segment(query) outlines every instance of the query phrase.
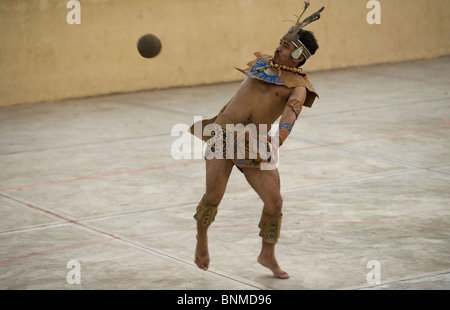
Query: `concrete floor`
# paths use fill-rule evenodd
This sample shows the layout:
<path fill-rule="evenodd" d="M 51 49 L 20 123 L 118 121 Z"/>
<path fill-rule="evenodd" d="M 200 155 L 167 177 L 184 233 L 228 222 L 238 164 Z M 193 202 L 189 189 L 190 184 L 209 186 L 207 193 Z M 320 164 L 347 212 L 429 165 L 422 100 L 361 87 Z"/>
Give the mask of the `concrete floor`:
<path fill-rule="evenodd" d="M 176 160 L 172 157 L 171 146 L 180 137 L 171 135 L 171 130 L 178 124 L 191 124 L 196 116 L 212 117 L 230 99 L 239 84 L 235 83 L 124 94 L 0 108 L 0 289 L 160 289 L 164 290 L 333 289 L 450 289 L 450 56 L 437 59 L 311 73 L 310 78 L 321 96 L 312 109 L 305 108 L 293 132 L 281 150 L 279 167 L 284 201 L 284 219 L 277 255 L 279 263 L 292 277 L 288 280 L 278 280 L 256 262 L 261 240 L 257 235 L 262 203 L 238 171 L 233 170 L 228 189 L 210 233 L 211 269 L 205 273 L 194 266 L 195 224 L 192 215 L 204 191 L 204 164 L 202 160 L 191 158 Z"/>

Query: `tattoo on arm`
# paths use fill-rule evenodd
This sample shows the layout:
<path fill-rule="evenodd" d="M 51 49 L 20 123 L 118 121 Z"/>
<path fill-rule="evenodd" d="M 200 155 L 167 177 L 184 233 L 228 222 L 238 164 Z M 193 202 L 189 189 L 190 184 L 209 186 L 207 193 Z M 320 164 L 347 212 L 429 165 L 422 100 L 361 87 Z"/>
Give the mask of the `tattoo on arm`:
<path fill-rule="evenodd" d="M 279 146 L 281 146 L 287 138 L 290 133 L 291 133 L 293 126 L 293 125 L 289 123 L 279 124 L 279 129 L 278 133 L 279 139 Z"/>

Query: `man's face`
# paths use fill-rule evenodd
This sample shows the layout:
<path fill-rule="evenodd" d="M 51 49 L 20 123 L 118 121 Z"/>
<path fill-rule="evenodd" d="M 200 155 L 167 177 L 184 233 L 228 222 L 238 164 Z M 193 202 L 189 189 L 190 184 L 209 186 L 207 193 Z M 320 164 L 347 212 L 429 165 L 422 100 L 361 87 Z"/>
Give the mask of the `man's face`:
<path fill-rule="evenodd" d="M 295 65 L 295 64 L 291 57 L 292 52 L 295 50 L 295 46 L 290 42 L 284 39 L 281 39 L 278 47 L 277 47 L 273 57 L 274 63 L 291 67 Z"/>

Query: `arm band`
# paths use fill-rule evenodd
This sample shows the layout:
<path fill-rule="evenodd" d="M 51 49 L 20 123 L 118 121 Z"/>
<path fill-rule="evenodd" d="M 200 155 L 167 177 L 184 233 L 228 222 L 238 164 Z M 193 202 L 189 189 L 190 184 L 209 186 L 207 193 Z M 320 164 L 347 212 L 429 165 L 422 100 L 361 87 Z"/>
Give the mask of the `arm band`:
<path fill-rule="evenodd" d="M 302 109 L 302 102 L 299 101 L 295 99 L 291 99 L 293 100 L 288 101 L 288 106 L 292 108 L 297 117 L 298 118 Z"/>

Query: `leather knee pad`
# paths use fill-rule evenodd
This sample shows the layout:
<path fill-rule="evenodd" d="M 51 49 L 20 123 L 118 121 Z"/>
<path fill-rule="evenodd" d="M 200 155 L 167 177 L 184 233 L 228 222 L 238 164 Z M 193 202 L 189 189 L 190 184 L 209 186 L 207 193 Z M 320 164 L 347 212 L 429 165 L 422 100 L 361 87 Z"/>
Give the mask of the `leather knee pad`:
<path fill-rule="evenodd" d="M 218 211 L 218 207 L 216 206 L 207 206 L 205 199 L 205 195 L 203 197 L 199 204 L 198 204 L 194 218 L 200 226 L 204 227 L 208 227 L 214 222 L 215 218 L 216 215 Z"/>
<path fill-rule="evenodd" d="M 260 230 L 259 236 L 263 238 L 264 241 L 271 243 L 277 243 L 280 235 L 281 224 L 282 220 L 282 215 L 280 216 L 272 216 L 268 215 L 263 212 L 261 218 L 260 222 L 258 226 Z"/>

